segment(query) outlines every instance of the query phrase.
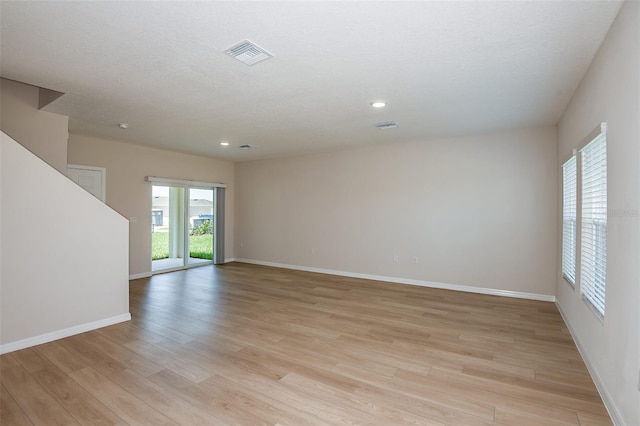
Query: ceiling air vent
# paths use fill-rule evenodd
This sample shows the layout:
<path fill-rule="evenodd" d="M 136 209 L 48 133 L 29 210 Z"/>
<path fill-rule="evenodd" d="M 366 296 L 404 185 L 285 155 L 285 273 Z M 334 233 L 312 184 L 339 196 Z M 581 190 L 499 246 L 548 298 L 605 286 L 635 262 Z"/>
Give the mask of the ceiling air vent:
<path fill-rule="evenodd" d="M 267 59 L 273 57 L 273 55 L 248 40 L 245 40 L 224 51 L 226 54 L 250 66 Z"/>
<path fill-rule="evenodd" d="M 377 122 L 376 127 L 380 129 L 384 129 L 397 128 L 398 126 L 398 124 L 394 122 L 391 121 L 378 123 Z"/>
<path fill-rule="evenodd" d="M 239 145 L 240 150 L 241 149 L 253 149 L 257 148 L 257 146 L 249 144 Z"/>

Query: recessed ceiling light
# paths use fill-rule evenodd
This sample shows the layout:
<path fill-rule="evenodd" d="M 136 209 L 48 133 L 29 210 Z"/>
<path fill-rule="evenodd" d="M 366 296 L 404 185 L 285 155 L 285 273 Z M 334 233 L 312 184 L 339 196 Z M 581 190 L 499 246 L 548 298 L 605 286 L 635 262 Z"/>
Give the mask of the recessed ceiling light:
<path fill-rule="evenodd" d="M 122 129 L 127 129 L 129 125 L 126 123 L 119 123 L 116 125 Z"/>
<path fill-rule="evenodd" d="M 225 141 L 223 141 L 219 143 L 221 144 L 219 145 L 224 146 L 229 146 L 229 142 Z"/>
<path fill-rule="evenodd" d="M 375 108 L 381 108 L 385 106 L 387 104 L 383 101 L 375 101 L 371 103 L 371 106 Z"/>

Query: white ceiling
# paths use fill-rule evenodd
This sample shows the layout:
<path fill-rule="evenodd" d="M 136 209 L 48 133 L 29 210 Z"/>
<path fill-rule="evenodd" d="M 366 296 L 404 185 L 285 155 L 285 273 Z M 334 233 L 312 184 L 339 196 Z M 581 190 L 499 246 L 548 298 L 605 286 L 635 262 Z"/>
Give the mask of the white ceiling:
<path fill-rule="evenodd" d="M 337 2 L 150 2 L 144 1 L 62 2 L 1 1 L 1 76 L 66 93 L 45 110 L 70 115 L 70 131 L 238 161 L 289 155 L 348 146 L 397 142 L 556 124 L 606 34 L 622 3 L 611 1 Z M 275 55 L 270 60 L 249 67 L 223 54 L 224 50 L 247 38 Z M 400 128 L 379 131 L 374 124 L 392 119 Z M 377 98 L 387 100 L 387 107 L 377 110 L 368 105 Z M 259 149 L 241 151 L 240 144 L 255 144 Z M 129 122 L 129 130 L 118 129 L 118 122 Z M 230 147 L 220 147 L 220 140 L 229 140 Z"/>

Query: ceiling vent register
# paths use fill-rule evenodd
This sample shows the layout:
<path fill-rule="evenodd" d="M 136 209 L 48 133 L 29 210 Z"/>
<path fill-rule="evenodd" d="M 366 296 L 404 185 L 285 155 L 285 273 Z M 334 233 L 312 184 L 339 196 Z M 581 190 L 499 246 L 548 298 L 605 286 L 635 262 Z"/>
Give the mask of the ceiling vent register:
<path fill-rule="evenodd" d="M 253 149 L 257 148 L 257 146 L 249 144 L 239 145 L 240 150 L 241 149 Z"/>
<path fill-rule="evenodd" d="M 264 49 L 260 47 L 248 40 L 245 40 L 226 50 L 224 53 L 234 58 L 247 65 L 251 66 L 274 56 Z"/>
<path fill-rule="evenodd" d="M 394 122 L 390 121 L 386 122 L 377 123 L 376 126 L 379 129 L 384 129 L 397 128 L 398 126 L 398 124 Z"/>

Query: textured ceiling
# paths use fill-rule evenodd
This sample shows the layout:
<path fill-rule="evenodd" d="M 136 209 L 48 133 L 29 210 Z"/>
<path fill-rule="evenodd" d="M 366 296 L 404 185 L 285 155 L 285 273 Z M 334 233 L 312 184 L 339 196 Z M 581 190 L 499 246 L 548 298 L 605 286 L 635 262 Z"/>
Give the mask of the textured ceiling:
<path fill-rule="evenodd" d="M 0 72 L 3 77 L 66 93 L 45 109 L 70 116 L 70 131 L 237 161 L 297 154 L 349 146 L 416 140 L 525 127 L 556 124 L 606 34 L 622 3 L 609 1 L 343 2 L 115 2 L 52 2 L 2 1 L 0 10 L 1 52 Z M 272 59 L 249 67 L 221 53 L 246 38 L 274 54 Z M 374 124 L 393 120 L 401 127 L 380 131 Z M 371 100 L 386 99 L 387 107 L 378 110 L 370 107 Z M 257 144 L 257 150 L 239 150 L 241 144 Z M 130 123 L 127 130 L 118 129 L 117 122 Z M 230 147 L 220 147 L 220 140 L 229 140 Z"/>

